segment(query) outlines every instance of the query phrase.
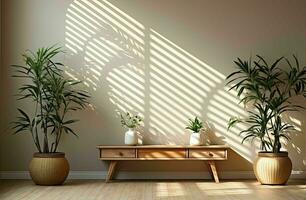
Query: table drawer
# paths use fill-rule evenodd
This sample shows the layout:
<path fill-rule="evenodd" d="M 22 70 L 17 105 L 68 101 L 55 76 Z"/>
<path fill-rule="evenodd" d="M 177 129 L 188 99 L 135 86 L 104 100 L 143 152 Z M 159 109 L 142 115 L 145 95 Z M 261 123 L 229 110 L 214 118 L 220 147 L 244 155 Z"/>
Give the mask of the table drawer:
<path fill-rule="evenodd" d="M 221 150 L 223 149 L 218 150 L 206 149 L 189 149 L 189 158 L 218 158 L 222 158 L 226 159 L 226 150 Z"/>
<path fill-rule="evenodd" d="M 138 158 L 186 158 L 186 150 L 184 149 L 176 149 L 170 148 L 168 149 L 138 149 Z"/>
<path fill-rule="evenodd" d="M 102 149 L 101 153 L 101 157 L 104 158 L 135 158 L 136 156 L 135 149 Z"/>

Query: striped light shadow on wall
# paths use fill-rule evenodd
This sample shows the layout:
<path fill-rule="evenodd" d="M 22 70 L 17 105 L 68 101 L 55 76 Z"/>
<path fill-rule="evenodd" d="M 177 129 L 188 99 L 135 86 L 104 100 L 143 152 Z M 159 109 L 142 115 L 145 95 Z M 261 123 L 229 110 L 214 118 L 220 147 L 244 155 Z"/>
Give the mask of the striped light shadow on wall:
<path fill-rule="evenodd" d="M 238 101 L 233 92 L 228 92 L 225 86 L 225 75 L 191 54 L 182 47 L 177 45 L 159 31 L 133 18 L 106 0 L 97 1 L 75 0 L 70 5 L 66 14 L 66 47 L 68 51 L 67 60 L 69 64 L 66 69 L 67 75 L 85 81 L 85 85 L 90 89 L 95 98 L 107 98 L 114 108 L 114 112 L 121 111 L 131 111 L 144 115 L 144 143 L 153 144 L 188 144 L 190 132 L 184 131 L 188 119 L 197 116 L 213 124 L 212 130 L 217 142 L 226 142 L 248 160 L 252 160 L 255 152 L 247 146 L 251 144 L 240 145 L 241 138 L 236 134 L 245 127 L 239 126 L 227 133 L 227 122 L 231 116 L 242 115 L 246 114 L 241 106 L 238 106 Z"/>

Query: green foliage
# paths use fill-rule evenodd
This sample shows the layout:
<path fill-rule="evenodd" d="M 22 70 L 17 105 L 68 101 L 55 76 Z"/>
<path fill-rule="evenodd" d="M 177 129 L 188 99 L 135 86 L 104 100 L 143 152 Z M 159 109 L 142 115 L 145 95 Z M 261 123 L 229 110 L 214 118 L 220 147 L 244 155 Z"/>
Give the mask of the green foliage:
<path fill-rule="evenodd" d="M 128 128 L 135 128 L 139 126 L 143 120 L 140 116 L 131 114 L 132 113 L 127 112 L 122 114 L 120 114 L 121 119 L 121 123 L 123 127 L 124 126 Z"/>
<path fill-rule="evenodd" d="M 30 99 L 35 105 L 35 109 L 32 115 L 28 115 L 24 110 L 18 109 L 20 115 L 14 123 L 13 121 L 15 133 L 20 133 L 28 130 L 32 135 L 33 140 L 39 152 L 47 153 L 56 152 L 62 133 L 64 133 L 76 135 L 76 134 L 69 126 L 79 120 L 66 119 L 69 112 L 84 109 L 88 102 L 89 95 L 86 91 L 74 89 L 74 86 L 80 84 L 81 82 L 68 79 L 63 76 L 60 68 L 64 64 L 51 61 L 55 56 L 62 52 L 60 48 L 53 47 L 41 48 L 35 53 L 31 52 L 23 55 L 25 62 L 25 66 L 17 65 L 12 65 L 15 69 L 15 73 L 13 77 L 21 78 L 31 80 L 19 87 L 18 100 Z M 48 135 L 54 135 L 53 140 Z M 41 146 L 41 141 L 44 144 Z"/>
<path fill-rule="evenodd" d="M 249 116 L 245 119 L 231 118 L 228 125 L 228 129 L 234 126 L 238 123 L 246 123 L 249 127 L 248 129 L 241 131 L 240 134 L 244 135 L 243 141 L 248 140 L 260 139 L 262 150 L 275 152 L 279 152 L 282 146 L 281 139 L 290 140 L 289 133 L 295 128 L 291 124 L 284 122 L 281 117 L 283 114 L 289 111 L 297 111 L 305 108 L 291 101 L 292 97 L 300 95 L 306 97 L 306 92 L 305 88 L 306 84 L 306 67 L 301 68 L 298 59 L 293 54 L 294 64 L 291 63 L 287 58 L 281 57 L 271 64 L 268 64 L 266 60 L 262 57 L 257 55 L 257 61 L 243 61 L 239 58 L 235 62 L 237 69 L 227 77 L 227 85 L 231 85 L 230 90 L 234 89 L 238 91 L 237 96 L 241 99 L 240 103 L 247 104 L 252 104 L 251 109 L 247 109 Z M 288 65 L 287 69 L 282 69 L 279 65 L 283 61 Z"/>
<path fill-rule="evenodd" d="M 203 127 L 203 125 L 202 121 L 199 120 L 198 117 L 197 118 L 196 116 L 194 120 L 190 119 L 189 118 L 189 123 L 187 127 L 185 128 L 188 129 L 194 132 L 195 133 L 199 133 Z"/>

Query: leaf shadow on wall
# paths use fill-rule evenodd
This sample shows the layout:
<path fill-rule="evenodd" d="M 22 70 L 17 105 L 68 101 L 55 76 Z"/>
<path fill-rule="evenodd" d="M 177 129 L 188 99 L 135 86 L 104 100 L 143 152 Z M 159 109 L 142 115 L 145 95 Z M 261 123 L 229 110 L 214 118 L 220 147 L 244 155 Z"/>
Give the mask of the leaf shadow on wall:
<path fill-rule="evenodd" d="M 306 166 L 305 141 L 300 138 L 305 134 L 303 130 L 305 130 L 306 128 L 306 123 L 305 118 L 303 115 L 305 111 L 301 110 L 298 112 L 293 112 L 287 113 L 283 116 L 284 120 L 288 122 L 294 126 L 296 130 L 289 134 L 291 139 L 288 143 L 288 141 L 282 141 L 285 143 L 285 147 L 289 153 L 289 158 L 290 156 L 293 163 L 293 166 L 300 166 L 295 168 L 297 174 L 298 173 L 304 173 L 305 175 L 304 167 L 302 166 Z M 297 102 L 298 104 L 303 105 L 305 101 L 306 100 L 302 97 L 297 97 L 292 100 Z"/>

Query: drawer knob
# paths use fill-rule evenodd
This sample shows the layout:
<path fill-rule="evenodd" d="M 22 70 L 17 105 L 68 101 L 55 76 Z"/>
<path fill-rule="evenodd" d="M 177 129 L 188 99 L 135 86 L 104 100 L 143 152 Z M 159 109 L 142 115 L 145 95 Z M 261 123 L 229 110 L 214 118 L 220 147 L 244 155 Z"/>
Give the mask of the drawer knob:
<path fill-rule="evenodd" d="M 123 156 L 123 153 L 121 152 L 118 153 L 120 154 L 118 155 Z"/>
<path fill-rule="evenodd" d="M 214 153 L 209 152 L 209 154 L 207 154 L 211 157 L 215 156 L 212 154 Z"/>

